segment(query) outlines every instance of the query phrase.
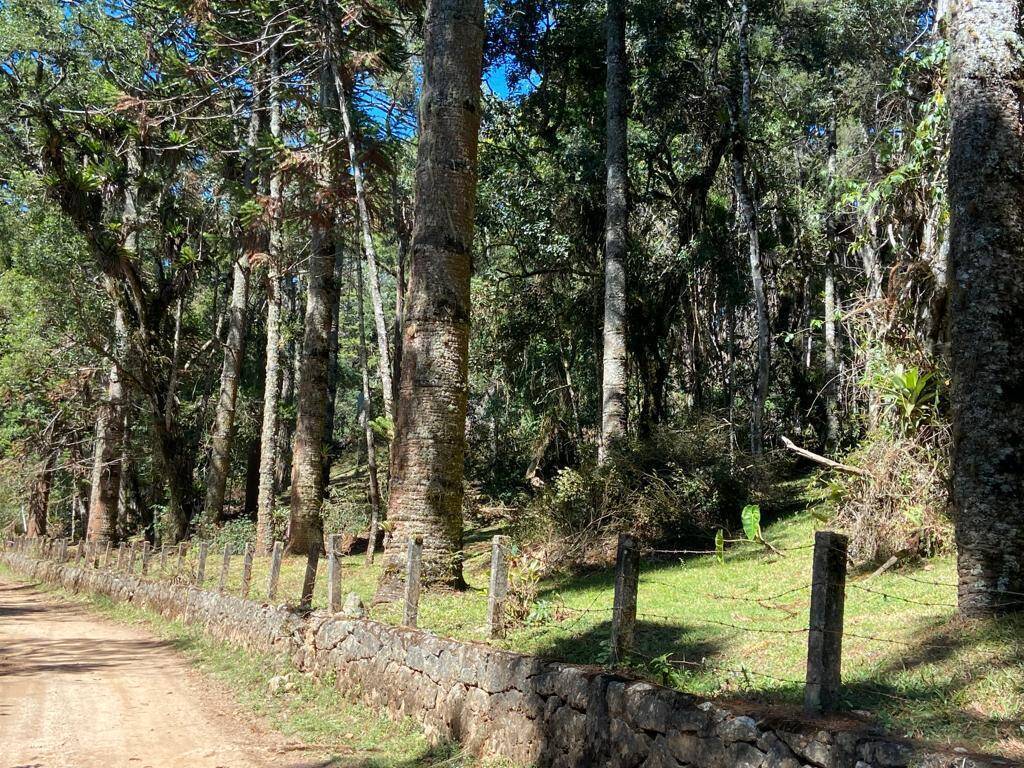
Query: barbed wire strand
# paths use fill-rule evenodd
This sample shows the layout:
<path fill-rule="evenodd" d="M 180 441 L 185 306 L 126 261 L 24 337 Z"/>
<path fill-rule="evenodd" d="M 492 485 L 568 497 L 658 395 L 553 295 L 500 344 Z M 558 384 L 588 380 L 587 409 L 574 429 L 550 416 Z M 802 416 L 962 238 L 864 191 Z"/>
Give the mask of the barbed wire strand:
<path fill-rule="evenodd" d="M 932 607 L 945 607 L 957 609 L 957 605 L 952 603 L 929 601 L 924 601 L 893 594 L 884 591 L 862 586 L 855 583 L 851 583 L 847 585 L 851 588 L 876 595 L 882 596 L 886 598 L 918 605 Z"/>

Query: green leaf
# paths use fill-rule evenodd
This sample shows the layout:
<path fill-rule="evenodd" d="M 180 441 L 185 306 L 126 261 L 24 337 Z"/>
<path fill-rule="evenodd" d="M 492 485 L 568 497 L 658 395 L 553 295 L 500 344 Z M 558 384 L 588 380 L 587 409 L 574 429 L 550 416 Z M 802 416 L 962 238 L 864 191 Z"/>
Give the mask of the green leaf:
<path fill-rule="evenodd" d="M 748 540 L 756 542 L 762 539 L 760 523 L 761 515 L 759 505 L 753 504 L 744 507 L 741 513 L 741 519 L 744 532 Z"/>
<path fill-rule="evenodd" d="M 716 532 L 715 541 L 716 556 L 720 564 L 724 564 L 724 531 L 720 529 Z"/>

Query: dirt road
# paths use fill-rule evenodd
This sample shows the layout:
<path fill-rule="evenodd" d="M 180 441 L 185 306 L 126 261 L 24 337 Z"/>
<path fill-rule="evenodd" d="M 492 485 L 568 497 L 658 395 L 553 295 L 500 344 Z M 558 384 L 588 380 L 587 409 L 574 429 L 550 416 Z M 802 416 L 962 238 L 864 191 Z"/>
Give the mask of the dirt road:
<path fill-rule="evenodd" d="M 219 685 L 200 674 L 164 642 L 135 628 L 98 618 L 83 609 L 22 584 L 0 581 L 0 766 L 26 768 L 172 768 L 270 768 L 326 765 L 321 758 L 294 752 L 297 746 L 251 717 L 233 709 L 231 698 Z"/>

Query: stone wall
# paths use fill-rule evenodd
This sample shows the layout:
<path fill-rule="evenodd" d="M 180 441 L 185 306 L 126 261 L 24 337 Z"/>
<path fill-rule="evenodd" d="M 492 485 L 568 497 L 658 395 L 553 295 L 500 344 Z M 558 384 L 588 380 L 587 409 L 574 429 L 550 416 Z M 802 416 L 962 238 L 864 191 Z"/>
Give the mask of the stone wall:
<path fill-rule="evenodd" d="M 0 559 L 27 576 L 72 590 L 100 594 L 203 626 L 209 634 L 253 650 L 288 655 L 300 669 L 319 675 L 333 672 L 345 693 L 398 716 L 408 716 L 421 723 L 432 738 L 457 740 L 474 754 L 504 757 L 520 765 L 628 768 L 901 768 L 915 764 L 935 768 L 974 768 L 1001 763 L 958 752 L 945 753 L 894 739 L 863 725 L 810 720 L 721 704 L 592 668 L 561 664 L 370 621 L 333 617 L 317 612 L 303 618 L 285 608 L 126 574 L 41 561 L 7 552 Z"/>

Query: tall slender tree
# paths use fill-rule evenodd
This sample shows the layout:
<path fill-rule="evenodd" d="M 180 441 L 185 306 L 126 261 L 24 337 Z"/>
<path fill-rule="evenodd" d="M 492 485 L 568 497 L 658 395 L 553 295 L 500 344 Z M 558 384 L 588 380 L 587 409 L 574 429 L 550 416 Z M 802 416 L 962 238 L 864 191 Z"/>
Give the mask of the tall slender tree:
<path fill-rule="evenodd" d="M 953 437 L 952 484 L 958 558 L 960 612 L 971 617 L 1024 609 L 1024 483 L 1024 344 L 1024 161 L 1024 65 L 1020 2 L 1016 0 L 974 0 L 953 3 L 949 27 L 951 44 L 950 99 L 952 121 L 949 172 L 951 231 L 949 262 Z"/>
<path fill-rule="evenodd" d="M 376 539 L 380 521 L 381 500 L 377 469 L 375 436 L 372 424 L 372 394 L 370 384 L 365 326 L 364 297 L 364 285 L 362 261 L 356 258 L 356 267 L 358 335 L 358 351 L 361 381 L 361 390 L 359 422 L 364 434 L 367 456 L 368 494 L 371 512 L 368 530 L 368 541 L 366 553 L 366 563 L 372 564 L 376 547 Z"/>
<path fill-rule="evenodd" d="M 366 264 L 378 351 L 378 366 L 385 411 L 388 417 L 394 418 L 392 375 L 388 336 L 378 272 L 376 247 L 374 243 L 363 170 L 359 157 L 359 148 L 343 82 L 340 64 L 335 63 L 335 78 L 338 91 L 341 116 L 349 153 Z"/>
<path fill-rule="evenodd" d="M 404 336 L 388 515 L 394 533 L 385 555 L 378 596 L 383 599 L 396 598 L 403 580 L 404 549 L 411 536 L 423 536 L 423 576 L 427 582 L 462 585 L 462 515 L 471 277 L 484 25 L 483 0 L 428 0 L 424 25 L 423 78 L 409 293 Z"/>
<path fill-rule="evenodd" d="M 323 546 L 322 508 L 324 489 L 324 475 L 331 349 L 331 335 L 336 313 L 337 293 L 335 273 L 334 216 L 328 211 L 319 211 L 313 223 L 307 280 L 305 320 L 301 352 L 302 364 L 297 389 L 297 411 L 292 456 L 291 500 L 287 548 L 290 553 L 304 554 Z M 322 122 L 319 163 L 320 185 L 326 187 L 332 174 L 328 147 L 330 135 L 327 118 L 329 111 L 337 108 L 330 65 L 325 56 L 321 73 L 320 106 Z"/>
<path fill-rule="evenodd" d="M 749 9 L 747 1 L 740 2 L 737 19 L 737 47 L 740 76 L 740 93 L 733 120 L 732 171 L 738 216 L 747 241 L 751 284 L 755 305 L 757 336 L 757 364 L 751 412 L 751 452 L 756 455 L 762 453 L 764 438 L 764 415 L 768 392 L 770 357 L 770 345 L 767 303 L 760 246 L 760 236 L 756 204 L 747 179 L 748 144 L 751 107 L 751 72 L 749 52 Z"/>
<path fill-rule="evenodd" d="M 629 218 L 627 144 L 628 76 L 625 44 L 626 36 L 626 19 L 625 0 L 607 0 L 606 89 L 606 210 L 604 275 L 604 305 L 601 425 L 601 434 L 598 452 L 599 464 L 604 462 L 613 443 L 625 433 L 627 422 L 626 275 Z"/>
<path fill-rule="evenodd" d="M 269 181 L 269 249 L 267 271 L 267 304 L 264 390 L 257 513 L 256 549 L 262 554 L 269 554 L 272 547 L 272 528 L 274 504 L 277 488 L 277 467 L 279 459 L 280 427 L 280 407 L 282 394 L 283 364 L 282 315 L 285 286 L 282 272 L 284 183 L 280 165 L 276 157 Z M 277 41 L 270 50 L 271 88 L 269 111 L 270 133 L 276 148 L 281 138 L 282 108 L 280 90 L 280 66 Z"/>

